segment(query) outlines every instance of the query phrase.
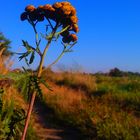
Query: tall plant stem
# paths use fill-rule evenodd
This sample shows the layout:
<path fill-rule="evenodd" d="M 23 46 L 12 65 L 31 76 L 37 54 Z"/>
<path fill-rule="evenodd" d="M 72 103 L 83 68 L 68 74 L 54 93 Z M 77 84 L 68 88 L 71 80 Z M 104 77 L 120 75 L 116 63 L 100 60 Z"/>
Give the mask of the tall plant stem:
<path fill-rule="evenodd" d="M 48 70 L 50 68 L 55 64 L 61 59 L 65 52 L 65 49 L 64 49 L 54 62 L 53 62 L 47 66 Z"/>
<path fill-rule="evenodd" d="M 33 109 L 33 106 L 35 101 L 36 95 L 38 93 L 34 92 L 33 92 L 29 106 L 27 114 L 27 117 L 25 123 L 24 130 L 22 135 L 21 140 L 25 140 L 26 135 L 30 119 L 31 114 Z M 38 70 L 37 76 L 40 77 L 42 72 L 42 69 L 44 62 L 45 57 L 49 47 L 56 32 L 59 24 L 57 22 L 56 25 L 53 31 L 52 32 L 52 36 L 50 40 L 48 42 L 45 48 L 41 57 L 41 58 Z"/>

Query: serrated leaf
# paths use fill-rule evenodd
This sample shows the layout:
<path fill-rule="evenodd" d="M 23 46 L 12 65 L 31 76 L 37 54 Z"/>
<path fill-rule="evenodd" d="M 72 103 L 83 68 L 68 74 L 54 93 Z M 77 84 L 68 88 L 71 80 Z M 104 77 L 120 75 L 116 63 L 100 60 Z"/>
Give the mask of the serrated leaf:
<path fill-rule="evenodd" d="M 24 54 L 19 57 L 19 61 L 20 61 L 24 58 L 28 56 L 31 52 L 24 52 L 26 53 L 22 53 Z"/>
<path fill-rule="evenodd" d="M 30 59 L 29 64 L 32 64 L 34 60 L 35 54 L 35 52 L 32 52 Z"/>
<path fill-rule="evenodd" d="M 22 39 L 23 46 L 26 46 L 26 42 L 23 40 Z"/>
<path fill-rule="evenodd" d="M 33 49 L 34 48 L 30 45 L 29 44 L 27 41 L 22 40 L 23 45 L 27 50 L 28 51 L 32 51 Z"/>

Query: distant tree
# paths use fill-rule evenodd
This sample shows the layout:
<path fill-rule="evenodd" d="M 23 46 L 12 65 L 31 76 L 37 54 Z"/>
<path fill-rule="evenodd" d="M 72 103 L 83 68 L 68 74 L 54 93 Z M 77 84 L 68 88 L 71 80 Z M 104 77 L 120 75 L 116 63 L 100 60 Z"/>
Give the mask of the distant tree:
<path fill-rule="evenodd" d="M 123 72 L 117 68 L 113 68 L 115 69 L 111 69 L 109 73 L 109 76 L 118 77 L 119 77 L 123 76 Z"/>
<path fill-rule="evenodd" d="M 2 32 L 0 32 L 0 51 L 4 48 L 5 49 L 3 53 L 4 56 L 9 56 L 13 54 L 10 50 L 11 46 L 10 47 L 11 41 L 4 36 Z"/>

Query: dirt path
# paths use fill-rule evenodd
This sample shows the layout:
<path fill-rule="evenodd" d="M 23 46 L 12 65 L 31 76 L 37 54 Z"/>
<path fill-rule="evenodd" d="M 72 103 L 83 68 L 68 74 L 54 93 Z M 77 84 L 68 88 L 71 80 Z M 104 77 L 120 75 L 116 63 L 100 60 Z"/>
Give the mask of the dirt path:
<path fill-rule="evenodd" d="M 35 126 L 34 126 L 36 130 L 38 137 L 39 135 L 39 140 L 82 140 L 81 136 L 79 131 L 74 128 L 70 127 L 65 124 L 60 124 L 56 123 L 56 117 L 53 112 L 47 105 L 42 103 L 43 102 L 37 101 L 36 102 L 34 111 L 36 115 L 35 116 Z"/>

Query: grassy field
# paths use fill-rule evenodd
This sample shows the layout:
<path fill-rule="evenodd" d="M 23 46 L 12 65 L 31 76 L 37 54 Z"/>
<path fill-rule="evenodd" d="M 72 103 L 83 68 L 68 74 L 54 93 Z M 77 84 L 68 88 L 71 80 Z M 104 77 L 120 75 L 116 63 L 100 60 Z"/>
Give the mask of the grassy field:
<path fill-rule="evenodd" d="M 135 75 L 131 76 L 113 77 L 107 75 L 97 74 L 74 73 L 70 72 L 59 72 L 59 73 L 44 69 L 42 76 L 49 84 L 53 91 L 50 91 L 41 85 L 43 92 L 43 98 L 38 100 L 42 106 L 40 106 L 46 113 L 42 113 L 43 119 L 44 124 L 48 122 L 54 126 L 60 127 L 61 126 L 71 129 L 75 130 L 75 133 L 72 134 L 74 138 L 76 132 L 79 132 L 80 139 L 89 140 L 132 140 L 140 140 L 140 77 Z M 24 120 L 27 109 L 28 102 L 27 98 L 27 82 L 26 73 L 20 72 L 11 71 L 1 63 L 0 80 L 0 85 L 1 89 L 0 94 L 0 139 L 9 139 L 13 137 L 15 139 L 20 139 L 24 124 Z M 43 139 L 37 135 L 39 132 L 35 121 L 36 112 L 34 112 L 32 116 L 30 126 L 28 130 L 27 140 Z M 51 113 L 50 117 L 49 115 L 48 108 Z M 42 125 L 38 128 L 41 129 Z"/>
<path fill-rule="evenodd" d="M 62 73 L 46 73 L 46 77 L 51 83 L 55 85 L 53 89 L 54 89 L 54 94 L 48 92 L 44 95 L 46 104 L 54 110 L 58 118 L 63 121 L 63 122 L 78 128 L 87 139 L 104 139 L 108 140 L 115 139 L 117 140 L 122 139 L 131 140 L 136 139 L 140 139 L 140 85 L 140 77 L 136 76 L 128 77 L 112 77 L 100 75 L 92 75 L 76 73 L 69 73 L 66 72 Z"/>

